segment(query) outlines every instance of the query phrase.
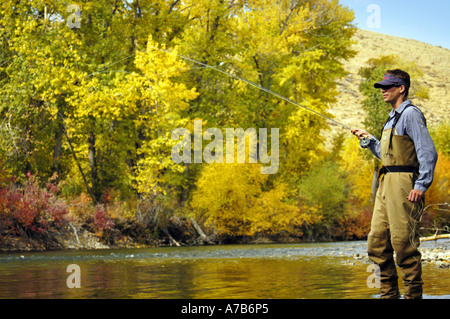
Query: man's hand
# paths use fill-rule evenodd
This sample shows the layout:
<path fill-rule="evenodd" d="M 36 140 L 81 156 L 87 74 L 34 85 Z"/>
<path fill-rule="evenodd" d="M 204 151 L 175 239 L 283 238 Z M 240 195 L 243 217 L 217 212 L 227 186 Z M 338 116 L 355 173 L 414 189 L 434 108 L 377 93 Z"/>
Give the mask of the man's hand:
<path fill-rule="evenodd" d="M 421 191 L 416 189 L 412 189 L 407 198 L 409 201 L 414 202 L 420 201 L 424 193 Z"/>
<path fill-rule="evenodd" d="M 365 137 L 370 137 L 370 135 L 367 131 L 360 129 L 352 129 L 351 132 L 353 135 L 358 136 L 356 137 L 360 140 L 364 138 Z"/>

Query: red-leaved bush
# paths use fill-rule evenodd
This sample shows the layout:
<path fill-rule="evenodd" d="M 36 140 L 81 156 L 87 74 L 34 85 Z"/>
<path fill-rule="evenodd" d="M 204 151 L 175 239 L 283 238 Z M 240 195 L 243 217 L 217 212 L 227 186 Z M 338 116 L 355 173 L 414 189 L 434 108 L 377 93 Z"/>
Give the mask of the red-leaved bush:
<path fill-rule="evenodd" d="M 107 210 L 105 206 L 101 204 L 97 204 L 95 207 L 94 218 L 94 226 L 97 231 L 106 231 L 110 230 L 114 228 L 114 223 L 109 216 Z"/>
<path fill-rule="evenodd" d="M 9 185 L 0 189 L 0 228 L 14 230 L 20 229 L 31 231 L 37 231 L 42 232 L 42 230 L 54 226 L 59 226 L 63 223 L 68 212 L 67 204 L 62 200 L 57 197 L 58 188 L 52 183 L 47 184 L 47 188 L 40 187 L 38 181 L 28 172 L 26 182 L 21 186 Z"/>

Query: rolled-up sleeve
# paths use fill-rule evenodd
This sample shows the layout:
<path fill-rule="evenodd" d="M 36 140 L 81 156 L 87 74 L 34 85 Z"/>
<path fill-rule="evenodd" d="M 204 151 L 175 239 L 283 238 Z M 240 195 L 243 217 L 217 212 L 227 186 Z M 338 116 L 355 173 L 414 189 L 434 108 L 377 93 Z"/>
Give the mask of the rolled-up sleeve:
<path fill-rule="evenodd" d="M 410 108 L 404 113 L 405 126 L 405 130 L 407 134 L 412 140 L 414 143 L 419 163 L 419 176 L 415 183 L 414 188 L 424 192 L 426 192 L 432 183 L 436 164 L 437 162 L 438 155 L 434 144 L 427 128 L 425 117 L 423 115 L 417 108 Z"/>

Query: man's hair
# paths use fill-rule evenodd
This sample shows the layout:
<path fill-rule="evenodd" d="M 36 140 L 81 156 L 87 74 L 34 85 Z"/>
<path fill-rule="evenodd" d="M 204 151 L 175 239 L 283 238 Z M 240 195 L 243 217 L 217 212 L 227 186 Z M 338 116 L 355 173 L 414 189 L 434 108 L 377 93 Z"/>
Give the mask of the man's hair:
<path fill-rule="evenodd" d="M 388 70 L 387 69 L 386 74 L 390 75 L 395 76 L 403 80 L 407 83 L 407 86 L 405 86 L 405 90 L 403 94 L 403 98 L 405 101 L 408 97 L 409 93 L 409 89 L 411 85 L 410 76 L 407 72 L 404 71 L 399 69 L 394 69 L 396 70 Z"/>

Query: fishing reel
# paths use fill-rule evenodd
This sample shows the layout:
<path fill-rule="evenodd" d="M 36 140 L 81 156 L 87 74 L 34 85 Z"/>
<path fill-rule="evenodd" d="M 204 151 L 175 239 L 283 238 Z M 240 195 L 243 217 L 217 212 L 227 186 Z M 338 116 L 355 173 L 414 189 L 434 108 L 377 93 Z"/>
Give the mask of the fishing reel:
<path fill-rule="evenodd" d="M 364 138 L 360 140 L 360 147 L 363 148 L 368 148 L 371 141 L 370 138 L 364 137 Z"/>

